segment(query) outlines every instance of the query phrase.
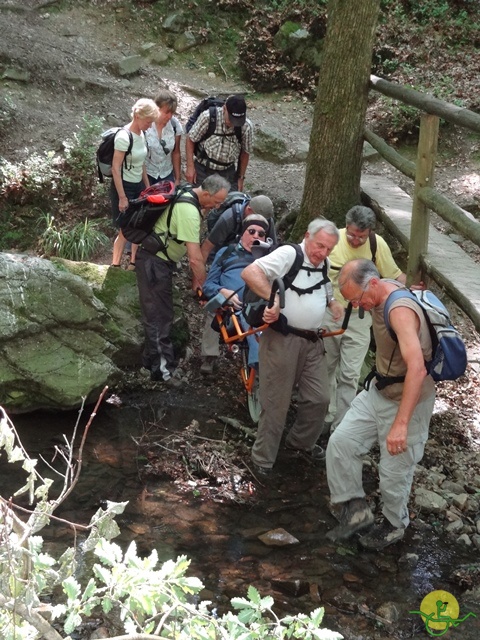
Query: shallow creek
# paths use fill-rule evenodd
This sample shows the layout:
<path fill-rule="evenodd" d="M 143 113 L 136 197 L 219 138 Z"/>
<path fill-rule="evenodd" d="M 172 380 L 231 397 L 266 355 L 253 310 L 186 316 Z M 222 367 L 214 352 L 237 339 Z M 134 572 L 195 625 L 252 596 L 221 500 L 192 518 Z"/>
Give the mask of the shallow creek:
<path fill-rule="evenodd" d="M 412 525 L 401 543 L 377 553 L 363 551 L 356 540 L 336 546 L 325 539 L 325 533 L 336 523 L 327 508 L 328 491 L 324 469 L 309 465 L 305 460 L 280 456 L 277 474 L 268 485 L 262 486 L 252 478 L 251 498 L 242 503 L 216 501 L 204 498 L 199 490 L 186 491 L 173 481 L 154 479 L 141 481 L 139 472 L 145 463 L 133 439 L 145 432 L 146 425 L 159 420 L 171 430 L 183 429 L 195 418 L 210 437 L 224 428 L 213 422 L 208 403 L 186 395 L 162 400 L 157 396 L 126 399 L 121 407 L 104 404 L 93 422 L 87 442 L 80 481 L 72 495 L 55 515 L 84 524 L 105 500 L 130 501 L 126 510 L 117 520 L 123 533 L 118 540 L 123 546 L 134 538 L 140 551 L 157 550 L 162 561 L 185 553 L 192 561 L 190 572 L 202 579 L 206 587 L 201 599 L 212 600 L 221 612 L 232 596 L 245 596 L 248 584 L 253 584 L 264 594 L 273 595 L 278 613 L 307 612 L 319 606 L 325 606 L 325 626 L 339 631 L 352 640 L 390 638 L 429 637 L 419 616 L 408 613 L 419 610 L 423 597 L 433 590 L 445 589 L 459 600 L 462 615 L 473 604 L 463 597 L 462 590 L 449 579 L 452 569 L 473 559 L 442 538 L 435 527 L 418 521 Z M 51 459 L 54 445 L 61 443 L 61 433 L 71 434 L 77 413 L 55 414 L 38 413 L 13 418 L 29 455 Z M 298 544 L 281 547 L 268 547 L 257 538 L 260 533 L 281 527 L 299 540 Z M 3 456 L 0 460 L 0 479 L 2 495 L 9 495 L 23 483 L 21 471 L 7 466 Z M 71 534 L 67 528 L 56 525 L 42 532 L 50 547 L 71 544 Z M 464 640 L 480 638 L 480 606 L 476 606 L 477 618 L 471 618 L 455 633 Z M 80 423 L 85 425 L 90 412 L 86 410 Z M 370 491 L 375 488 L 373 483 L 365 487 Z"/>

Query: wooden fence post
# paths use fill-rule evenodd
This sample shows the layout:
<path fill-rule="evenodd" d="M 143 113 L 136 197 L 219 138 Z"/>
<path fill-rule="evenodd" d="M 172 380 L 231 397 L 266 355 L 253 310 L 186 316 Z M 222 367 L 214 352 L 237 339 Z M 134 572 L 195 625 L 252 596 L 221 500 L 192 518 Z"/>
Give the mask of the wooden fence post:
<path fill-rule="evenodd" d="M 407 285 L 415 284 L 424 279 L 421 269 L 421 255 L 426 254 L 428 250 L 429 217 L 429 209 L 418 197 L 418 191 L 424 187 L 433 187 L 433 179 L 438 139 L 439 117 L 429 114 L 422 114 L 421 119 L 419 139 L 417 154 L 415 185 L 413 198 L 410 241 L 407 271 Z"/>

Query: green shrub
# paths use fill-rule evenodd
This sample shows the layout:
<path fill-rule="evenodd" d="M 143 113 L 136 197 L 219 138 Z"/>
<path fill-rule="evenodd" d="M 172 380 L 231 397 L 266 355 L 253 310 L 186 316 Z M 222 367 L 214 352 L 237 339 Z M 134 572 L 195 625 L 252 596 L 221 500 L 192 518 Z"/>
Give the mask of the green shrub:
<path fill-rule="evenodd" d="M 84 222 L 78 223 L 71 228 L 57 228 L 53 215 L 45 214 L 44 219 L 46 227 L 39 239 L 39 245 L 42 252 L 48 255 L 76 261 L 87 261 L 103 246 L 107 245 L 109 241 L 108 237 L 99 229 L 100 223 L 96 220 L 89 220 L 86 218 Z"/>
<path fill-rule="evenodd" d="M 64 142 L 65 154 L 64 164 L 65 176 L 68 180 L 68 196 L 75 199 L 81 199 L 85 196 L 88 196 L 94 188 L 97 182 L 97 169 L 95 157 L 96 149 L 99 141 L 99 137 L 103 127 L 103 120 L 95 116 L 94 117 L 84 116 L 82 125 L 72 138 Z M 67 194 L 64 185 L 65 195 Z"/>

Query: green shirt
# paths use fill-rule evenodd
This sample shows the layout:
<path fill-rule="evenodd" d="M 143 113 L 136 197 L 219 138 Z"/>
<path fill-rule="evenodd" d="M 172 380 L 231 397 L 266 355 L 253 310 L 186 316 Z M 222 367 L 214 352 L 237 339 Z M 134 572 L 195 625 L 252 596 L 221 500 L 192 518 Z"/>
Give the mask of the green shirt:
<path fill-rule="evenodd" d="M 168 208 L 155 224 L 154 230 L 165 242 L 167 247 L 168 257 L 162 252 L 157 253 L 157 256 L 164 260 L 170 260 L 177 263 L 186 253 L 186 242 L 200 243 L 200 231 L 201 217 L 197 208 L 194 204 L 185 203 L 181 202 L 174 205 L 170 223 L 169 233 L 168 235 L 167 223 L 169 211 Z M 187 197 L 193 197 L 186 193 Z"/>

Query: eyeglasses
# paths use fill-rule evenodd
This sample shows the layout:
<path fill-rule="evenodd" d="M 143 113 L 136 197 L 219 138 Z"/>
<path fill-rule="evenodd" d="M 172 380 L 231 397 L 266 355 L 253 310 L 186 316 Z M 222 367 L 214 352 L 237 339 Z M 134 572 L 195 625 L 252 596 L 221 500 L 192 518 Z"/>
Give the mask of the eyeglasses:
<path fill-rule="evenodd" d="M 166 144 L 165 140 L 161 139 L 160 140 L 160 144 L 162 147 L 165 154 L 166 155 L 168 155 L 170 153 L 170 149 L 166 146 Z"/>
<path fill-rule="evenodd" d="M 264 238 L 266 235 L 265 231 L 261 230 L 254 229 L 252 228 L 248 228 L 247 231 L 249 235 L 257 235 L 261 238 Z"/>
<path fill-rule="evenodd" d="M 347 232 L 345 235 L 346 235 L 347 239 L 361 243 L 359 244 L 364 244 L 368 239 L 369 236 L 367 235 L 366 237 L 360 236 L 353 234 Z"/>
<path fill-rule="evenodd" d="M 357 299 L 353 299 L 349 301 L 354 305 L 360 306 L 361 302 L 366 291 L 368 290 L 369 286 L 370 283 L 369 282 L 363 290 L 361 296 Z"/>

